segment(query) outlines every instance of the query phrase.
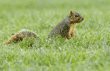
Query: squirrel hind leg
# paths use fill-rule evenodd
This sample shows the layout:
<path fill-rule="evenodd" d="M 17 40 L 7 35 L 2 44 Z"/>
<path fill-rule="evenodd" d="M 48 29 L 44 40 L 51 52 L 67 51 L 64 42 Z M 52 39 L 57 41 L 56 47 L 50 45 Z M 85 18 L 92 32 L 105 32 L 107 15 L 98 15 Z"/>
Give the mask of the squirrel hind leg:
<path fill-rule="evenodd" d="M 65 40 L 68 39 L 68 41 L 71 37 L 71 35 L 67 35 L 69 36 L 64 36 Z"/>

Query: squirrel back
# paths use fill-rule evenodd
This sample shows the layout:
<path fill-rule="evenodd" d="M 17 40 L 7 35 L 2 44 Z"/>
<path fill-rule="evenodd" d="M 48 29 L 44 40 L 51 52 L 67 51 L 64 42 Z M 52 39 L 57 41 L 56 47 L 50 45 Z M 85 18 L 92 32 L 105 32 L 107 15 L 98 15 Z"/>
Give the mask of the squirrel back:
<path fill-rule="evenodd" d="M 12 42 L 16 43 L 23 40 L 24 38 L 28 37 L 29 38 L 33 36 L 33 38 L 40 38 L 38 37 L 37 36 L 34 32 L 24 29 L 21 30 L 21 31 L 11 35 L 11 37 L 7 40 L 6 44 L 11 44 Z"/>
<path fill-rule="evenodd" d="M 53 37 L 54 35 L 56 38 L 57 35 L 61 35 L 61 37 L 66 39 L 67 38 L 68 39 L 72 37 L 75 37 L 75 32 L 76 24 L 82 22 L 84 19 L 79 13 L 70 11 L 70 12 L 69 16 L 68 16 L 58 24 L 54 27 L 49 36 L 49 38 Z"/>

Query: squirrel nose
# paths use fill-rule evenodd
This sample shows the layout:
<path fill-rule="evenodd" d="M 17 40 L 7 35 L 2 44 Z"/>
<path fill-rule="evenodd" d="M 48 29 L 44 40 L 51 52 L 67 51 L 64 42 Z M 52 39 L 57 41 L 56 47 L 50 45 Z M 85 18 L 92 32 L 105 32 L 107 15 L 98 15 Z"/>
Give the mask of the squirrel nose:
<path fill-rule="evenodd" d="M 81 19 L 84 20 L 84 18 Z"/>

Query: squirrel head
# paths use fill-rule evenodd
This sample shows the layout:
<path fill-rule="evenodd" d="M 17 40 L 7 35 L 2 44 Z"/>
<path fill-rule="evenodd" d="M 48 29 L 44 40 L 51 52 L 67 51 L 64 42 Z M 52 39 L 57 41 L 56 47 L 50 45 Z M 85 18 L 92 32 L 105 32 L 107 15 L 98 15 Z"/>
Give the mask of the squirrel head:
<path fill-rule="evenodd" d="M 69 17 L 71 22 L 74 23 L 79 23 L 83 21 L 85 19 L 81 16 L 82 15 L 77 12 L 70 11 Z"/>
<path fill-rule="evenodd" d="M 17 43 L 18 41 L 22 41 L 24 39 L 17 34 L 12 34 L 9 40 L 7 40 L 6 44 L 11 44 L 11 42 Z"/>

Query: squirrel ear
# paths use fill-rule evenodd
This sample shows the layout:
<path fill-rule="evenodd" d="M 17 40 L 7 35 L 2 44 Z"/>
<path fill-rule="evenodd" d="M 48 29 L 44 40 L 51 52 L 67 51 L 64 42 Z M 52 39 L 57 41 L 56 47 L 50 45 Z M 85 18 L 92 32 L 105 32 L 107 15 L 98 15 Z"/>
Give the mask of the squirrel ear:
<path fill-rule="evenodd" d="M 15 34 L 13 32 L 11 36 Z"/>
<path fill-rule="evenodd" d="M 70 10 L 70 16 L 74 15 L 73 14 L 72 10 L 71 12 Z"/>
<path fill-rule="evenodd" d="M 69 17 L 72 17 L 74 13 L 72 12 L 74 11 L 70 11 Z"/>

